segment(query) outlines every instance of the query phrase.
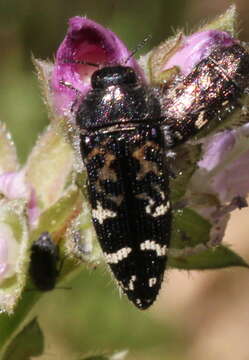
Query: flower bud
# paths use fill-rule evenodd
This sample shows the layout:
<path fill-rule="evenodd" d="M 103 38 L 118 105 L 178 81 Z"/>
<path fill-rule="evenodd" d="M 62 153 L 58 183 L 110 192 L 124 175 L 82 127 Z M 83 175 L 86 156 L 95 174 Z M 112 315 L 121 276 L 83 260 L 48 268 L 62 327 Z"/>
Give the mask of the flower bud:
<path fill-rule="evenodd" d="M 54 103 L 57 113 L 65 115 L 69 115 L 72 107 L 78 98 L 85 95 L 91 87 L 90 81 L 92 73 L 100 67 L 111 65 L 122 64 L 133 67 L 139 72 L 139 66 L 133 57 L 129 58 L 129 51 L 121 40 L 110 30 L 84 17 L 75 16 L 69 20 L 69 26 L 67 34 L 57 51 L 54 69 L 52 76 L 51 86 L 54 93 Z"/>

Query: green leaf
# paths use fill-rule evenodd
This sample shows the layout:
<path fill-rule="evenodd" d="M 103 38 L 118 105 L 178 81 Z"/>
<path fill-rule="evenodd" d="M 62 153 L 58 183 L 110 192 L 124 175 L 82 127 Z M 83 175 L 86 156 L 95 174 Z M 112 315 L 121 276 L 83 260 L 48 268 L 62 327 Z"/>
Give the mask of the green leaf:
<path fill-rule="evenodd" d="M 40 215 L 38 227 L 32 232 L 31 237 L 32 241 L 36 240 L 40 236 L 43 231 L 49 231 L 53 235 L 53 239 L 60 238 L 73 218 L 77 216 L 80 211 L 82 204 L 82 196 L 80 190 L 75 186 L 71 186 L 66 192 L 55 204 L 48 208 L 45 212 Z"/>
<path fill-rule="evenodd" d="M 176 257 L 170 257 L 169 262 L 169 266 L 174 268 L 190 270 L 196 270 L 213 269 L 229 267 L 234 266 L 240 266 L 244 267 L 249 268 L 249 265 L 237 254 L 230 249 L 222 245 L 212 248 L 205 248 L 205 247 L 197 249 L 197 253 L 192 255 L 188 255 Z"/>
<path fill-rule="evenodd" d="M 34 319 L 22 329 L 12 341 L 7 348 L 5 353 L 2 359 L 5 360 L 28 360 L 34 356 L 38 356 L 42 354 L 44 349 L 44 339 L 43 334 L 38 323 L 36 319 Z"/>
<path fill-rule="evenodd" d="M 171 248 L 176 249 L 183 249 L 187 247 L 194 247 L 199 244 L 206 244 L 209 240 L 209 233 L 211 229 L 211 224 L 205 219 L 199 215 L 193 210 L 189 208 L 184 208 L 186 209 L 175 211 L 173 214 L 172 233 Z"/>
<path fill-rule="evenodd" d="M 12 341 L 15 335 L 21 328 L 24 324 L 25 319 L 33 307 L 39 299 L 43 294 L 42 292 L 34 291 L 24 291 L 23 295 L 16 308 L 14 314 L 10 316 L 7 314 L 0 314 L 0 359 L 5 354 L 5 350 Z"/>
<path fill-rule="evenodd" d="M 71 145 L 65 141 L 65 139 L 59 131 L 58 126 L 49 126 L 39 138 L 28 159 L 26 167 L 28 181 L 32 184 L 36 192 L 38 198 L 39 204 L 42 209 L 46 209 L 57 201 L 61 197 L 72 171 L 73 163 L 73 151 Z"/>
<path fill-rule="evenodd" d="M 222 245 L 215 247 L 211 245 L 209 236 L 211 228 L 211 224 L 205 219 L 199 215 L 194 210 L 186 208 L 175 212 L 173 217 L 172 238 L 169 261 L 169 266 L 174 268 L 190 270 L 212 269 L 233 266 L 238 266 L 249 267 L 247 263 L 237 254 L 228 248 Z"/>
<path fill-rule="evenodd" d="M 17 171 L 19 166 L 17 156 L 16 149 L 10 134 L 6 129 L 6 125 L 0 122 L 0 173 L 7 172 Z"/>

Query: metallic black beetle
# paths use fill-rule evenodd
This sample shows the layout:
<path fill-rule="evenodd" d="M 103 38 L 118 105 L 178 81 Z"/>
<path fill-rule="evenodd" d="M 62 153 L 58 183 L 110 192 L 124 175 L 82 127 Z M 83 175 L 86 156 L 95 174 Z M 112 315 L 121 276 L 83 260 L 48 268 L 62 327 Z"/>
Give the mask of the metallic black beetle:
<path fill-rule="evenodd" d="M 165 269 L 171 234 L 171 209 L 169 199 L 169 172 L 165 154 L 165 150 L 173 147 L 197 133 L 200 129 L 212 126 L 214 122 L 221 121 L 233 109 L 240 106 L 239 100 L 243 95 L 249 79 L 249 55 L 241 45 L 234 45 L 228 48 L 218 48 L 212 52 L 210 56 L 200 62 L 187 77 L 169 88 L 162 100 L 162 106 L 150 88 L 143 85 L 130 67 L 120 66 L 105 67 L 94 72 L 92 76 L 92 88 L 81 103 L 76 115 L 76 122 L 80 128 L 81 154 L 88 173 L 89 187 L 89 196 L 92 207 L 92 218 L 105 258 L 121 288 L 131 301 L 140 309 L 146 309 L 153 303 L 160 289 Z"/>

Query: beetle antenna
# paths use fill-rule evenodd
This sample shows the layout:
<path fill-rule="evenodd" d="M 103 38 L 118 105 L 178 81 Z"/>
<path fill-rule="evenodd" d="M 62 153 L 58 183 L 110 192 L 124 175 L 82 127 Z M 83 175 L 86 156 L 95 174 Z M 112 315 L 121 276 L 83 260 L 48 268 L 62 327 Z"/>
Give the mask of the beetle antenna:
<path fill-rule="evenodd" d="M 150 34 L 136 46 L 137 47 L 133 49 L 130 54 L 126 59 L 124 62 L 124 64 L 128 64 L 127 63 L 140 49 L 144 47 L 146 43 L 152 39 L 152 35 Z"/>

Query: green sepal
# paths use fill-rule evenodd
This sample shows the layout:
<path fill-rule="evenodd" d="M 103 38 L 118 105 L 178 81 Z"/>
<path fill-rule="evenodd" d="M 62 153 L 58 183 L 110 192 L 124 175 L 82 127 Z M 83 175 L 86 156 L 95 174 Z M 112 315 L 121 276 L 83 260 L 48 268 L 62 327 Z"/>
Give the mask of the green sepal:
<path fill-rule="evenodd" d="M 52 102 L 53 96 L 50 86 L 50 81 L 54 67 L 54 63 L 38 59 L 36 59 L 33 55 L 32 57 L 32 61 L 34 65 L 37 72 L 37 76 L 41 87 L 43 98 L 44 96 L 44 102 L 47 107 L 50 117 L 53 117 L 53 100 Z"/>
<path fill-rule="evenodd" d="M 8 314 L 12 314 L 17 303 L 20 297 L 26 282 L 26 276 L 29 260 L 29 243 L 27 222 L 26 215 L 26 203 L 22 200 L 16 200 L 5 202 L 2 199 L 0 209 L 0 227 L 4 227 L 10 231 L 11 237 L 9 241 L 17 245 L 17 253 L 15 261 L 15 271 L 13 276 L 7 278 L 1 282 L 0 289 L 0 308 L 1 312 L 7 312 Z"/>
<path fill-rule="evenodd" d="M 227 9 L 225 13 L 222 14 L 210 22 L 209 22 L 202 27 L 198 29 L 198 31 L 213 30 L 225 31 L 229 32 L 234 38 L 237 34 L 237 14 L 236 5 L 234 4 Z"/>
<path fill-rule="evenodd" d="M 232 266 L 236 266 L 249 267 L 247 263 L 237 254 L 228 248 L 222 245 L 216 246 L 210 242 L 210 232 L 212 228 L 212 224 L 194 211 L 194 209 L 186 208 L 182 210 L 175 211 L 173 215 L 172 236 L 169 260 L 169 266 L 180 269 L 193 270 L 213 269 Z"/>
<path fill-rule="evenodd" d="M 67 143 L 64 137 L 60 132 L 58 126 L 50 125 L 39 138 L 28 159 L 26 167 L 27 178 L 28 180 L 34 188 L 39 202 L 39 206 L 42 210 L 46 209 L 56 202 L 61 196 L 70 178 L 72 172 L 73 162 L 73 151 L 71 145 Z"/>
<path fill-rule="evenodd" d="M 82 203 L 82 196 L 80 190 L 76 186 L 72 185 L 67 190 L 59 200 L 53 205 L 43 212 L 39 218 L 39 222 L 37 227 L 32 231 L 31 236 L 31 240 L 32 242 L 38 239 L 42 232 L 47 231 L 51 234 L 55 242 L 61 238 L 72 220 L 78 215 L 81 209 Z"/>
<path fill-rule="evenodd" d="M 178 32 L 177 34 L 162 42 L 156 47 L 151 50 L 146 56 L 139 59 L 140 64 L 144 69 L 149 78 L 149 82 L 155 85 L 159 85 L 170 80 L 170 78 L 175 76 L 179 70 L 176 66 L 172 69 L 162 70 L 164 65 L 178 50 L 182 46 L 183 42 L 184 35 L 182 32 Z"/>
<path fill-rule="evenodd" d="M 82 205 L 82 210 L 78 217 L 73 221 L 66 234 L 66 239 L 65 246 L 67 254 L 71 257 L 76 259 L 80 261 L 97 264 L 100 259 L 101 261 L 102 253 L 99 243 L 98 244 L 96 233 L 92 223 L 91 213 L 90 206 L 87 200 L 84 197 Z"/>

